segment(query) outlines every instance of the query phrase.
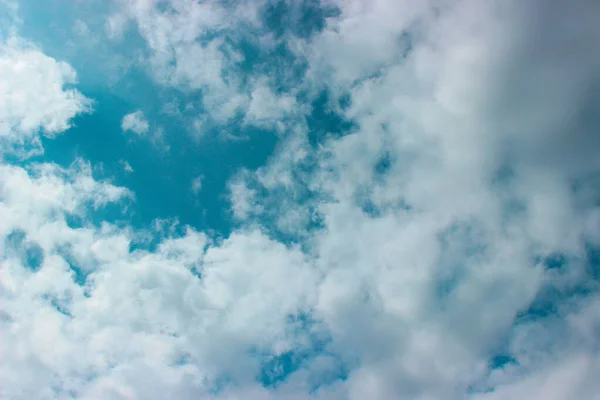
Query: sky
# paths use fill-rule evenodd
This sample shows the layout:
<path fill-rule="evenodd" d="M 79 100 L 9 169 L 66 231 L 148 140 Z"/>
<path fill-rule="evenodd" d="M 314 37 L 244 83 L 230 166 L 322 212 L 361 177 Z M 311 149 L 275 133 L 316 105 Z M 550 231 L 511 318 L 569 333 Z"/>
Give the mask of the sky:
<path fill-rule="evenodd" d="M 594 51 L 600 38 L 600 3 L 594 0 L 303 0 L 0 0 L 0 397 L 5 399 L 408 400 L 600 400 L 600 158 L 600 52 Z"/>

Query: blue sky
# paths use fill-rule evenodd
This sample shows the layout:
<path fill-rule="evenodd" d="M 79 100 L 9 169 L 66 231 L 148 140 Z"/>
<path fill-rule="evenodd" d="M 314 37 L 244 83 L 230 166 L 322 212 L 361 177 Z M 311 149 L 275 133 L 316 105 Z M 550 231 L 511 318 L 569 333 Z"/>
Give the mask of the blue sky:
<path fill-rule="evenodd" d="M 224 194 L 228 180 L 242 168 L 257 170 L 273 153 L 280 136 L 273 127 L 244 126 L 239 116 L 224 124 L 213 124 L 203 129 L 199 140 L 190 139 L 191 118 L 211 113 L 202 106 L 202 92 L 162 86 L 153 81 L 145 64 L 136 63 L 118 75 L 109 69 L 100 67 L 109 58 L 147 51 L 145 44 L 134 29 L 127 29 L 127 39 L 116 43 L 91 44 L 73 37 L 73 31 L 84 24 L 82 17 L 88 13 L 107 13 L 109 7 L 100 3 L 75 7 L 69 2 L 45 3 L 23 1 L 19 8 L 21 17 L 32 23 L 23 24 L 21 30 L 24 35 L 42 46 L 48 55 L 67 62 L 78 71 L 78 89 L 95 102 L 94 113 L 79 115 L 73 119 L 71 128 L 59 137 L 45 142 L 43 157 L 65 167 L 80 157 L 102 166 L 99 176 L 113 179 L 115 183 L 128 187 L 136 193 L 135 221 L 139 227 L 150 224 L 155 218 L 176 218 L 184 225 L 190 225 L 200 230 L 212 230 L 228 236 L 233 224 Z M 263 26 L 242 33 L 234 32 L 223 35 L 245 59 L 236 62 L 235 73 L 243 80 L 261 74 L 274 81 L 275 91 L 285 91 L 301 82 L 306 69 L 306 62 L 290 51 L 284 39 L 271 50 L 262 49 L 255 43 L 257 35 L 276 35 L 309 36 L 323 27 L 326 16 L 333 16 L 337 12 L 335 7 L 323 7 L 311 2 L 290 6 L 282 2 L 263 6 L 260 12 Z M 304 98 L 308 133 L 313 146 L 326 135 L 350 133 L 352 123 L 330 107 L 330 93 L 325 88 L 317 95 L 299 94 Z M 135 135 L 121 132 L 122 115 L 141 111 L 155 133 L 162 135 L 158 143 L 136 139 Z M 102 18 L 93 18 L 84 26 L 88 29 L 104 29 Z M 163 109 L 167 103 L 177 105 L 181 115 L 171 115 Z M 193 180 L 201 176 L 202 189 L 194 193 L 190 189 Z M 224 141 L 223 129 L 236 138 Z M 124 161 L 130 165 L 135 173 L 124 171 Z M 293 24 L 285 26 L 289 19 L 295 19 Z"/>
<path fill-rule="evenodd" d="M 600 10 L 592 0 L 578 3 L 461 0 L 424 2 L 388 0 L 227 1 L 163 0 L 66 1 L 0 0 L 0 343 L 0 397 L 10 399 L 285 399 L 294 400 L 421 399 L 425 400 L 594 399 L 598 392 L 600 321 L 600 165 L 597 108 L 600 56 L 590 50 L 600 38 L 595 16 Z"/>

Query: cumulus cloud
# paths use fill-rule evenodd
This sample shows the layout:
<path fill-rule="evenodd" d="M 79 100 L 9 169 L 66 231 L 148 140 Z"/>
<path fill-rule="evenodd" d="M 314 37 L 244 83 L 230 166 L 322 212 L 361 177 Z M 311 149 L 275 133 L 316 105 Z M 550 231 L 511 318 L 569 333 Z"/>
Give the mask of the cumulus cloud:
<path fill-rule="evenodd" d="M 287 95 L 275 95 L 269 87 L 265 85 L 256 87 L 251 94 L 251 99 L 246 113 L 244 118 L 247 123 L 261 125 L 272 123 L 275 121 L 280 123 L 293 112 L 295 107 L 300 115 L 302 108 L 297 106 L 295 97 Z"/>
<path fill-rule="evenodd" d="M 141 110 L 137 110 L 122 117 L 121 128 L 124 132 L 129 131 L 133 132 L 139 135 L 143 135 L 147 133 L 149 129 L 149 124 Z"/>
<path fill-rule="evenodd" d="M 230 75 L 228 79 L 223 79 L 229 66 L 229 59 L 224 52 L 226 47 L 222 36 L 218 35 L 213 39 L 202 43 L 197 40 L 205 35 L 224 29 L 233 21 L 237 19 L 236 14 L 227 10 L 217 2 L 207 2 L 201 3 L 178 0 L 169 3 L 168 7 L 161 7 L 158 2 L 128 1 L 122 2 L 122 16 L 126 15 L 134 21 L 140 34 L 145 40 L 151 53 L 149 60 L 153 76 L 162 84 L 190 88 L 203 91 L 203 102 L 213 118 L 224 121 L 235 116 L 246 100 L 242 93 L 238 93 L 236 75 Z M 112 17 L 107 21 L 107 25 L 122 25 L 112 22 L 117 17 Z"/>
<path fill-rule="evenodd" d="M 143 235 L 106 223 L 96 226 L 86 222 L 93 211 L 82 207 L 90 203 L 96 210 L 111 201 L 120 202 L 127 191 L 93 179 L 78 167 L 64 172 L 51 165 L 40 165 L 37 172 L 29 172 L 17 167 L 3 167 L 1 172 L 3 229 L 2 318 L 3 397 L 13 398 L 25 395 L 29 398 L 57 397 L 69 392 L 80 398 L 135 396 L 160 399 L 166 394 L 176 396 L 209 395 L 224 375 L 242 384 L 255 386 L 254 380 L 261 358 L 251 352 L 278 354 L 298 346 L 287 317 L 305 308 L 312 298 L 306 289 L 315 287 L 316 275 L 298 249 L 288 248 L 256 231 L 234 234 L 222 243 L 211 243 L 205 235 L 188 228 L 183 235 L 165 237 L 154 250 L 131 250 L 131 244 Z M 85 224 L 77 228 L 68 222 L 68 216 L 79 213 Z M 36 248 L 37 261 L 26 255 Z M 152 375 L 152 384 L 140 384 Z"/>
<path fill-rule="evenodd" d="M 89 164 L 81 160 L 67 169 L 48 163 L 0 166 L 0 262 L 0 312 L 2 398 L 30 398 L 375 399 L 466 399 L 479 400 L 596 398 L 600 312 L 598 253 L 600 246 L 596 94 L 600 57 L 589 50 L 600 38 L 596 2 L 480 2 L 468 0 L 434 3 L 385 0 L 338 2 L 339 12 L 309 37 L 295 42 L 308 65 L 306 79 L 298 85 L 307 99 L 276 95 L 272 88 L 241 88 L 223 76 L 222 46 L 197 42 L 204 32 L 229 26 L 223 10 L 214 4 L 178 0 L 167 5 L 150 1 L 123 2 L 153 53 L 152 67 L 181 86 L 207 91 L 216 119 L 227 120 L 241 109 L 248 121 L 279 120 L 326 88 L 334 100 L 344 97 L 347 105 L 327 104 L 333 113 L 353 122 L 353 129 L 338 135 L 328 133 L 315 144 L 302 110 L 276 152 L 261 169 L 240 171 L 228 184 L 232 213 L 239 226 L 224 239 L 169 221 L 157 222 L 154 228 L 135 229 L 101 214 L 105 207 L 117 207 L 126 221 L 131 191 L 94 177 Z M 7 136 L 42 130 L 52 136 L 67 128 L 73 114 L 60 107 L 45 111 L 24 105 L 6 128 Z M 15 80 L 10 93 L 27 93 L 28 80 Z M 128 129 L 147 124 L 138 110 Z M 239 9 L 239 15 L 256 25 L 256 13 Z M 38 52 L 34 59 L 62 65 Z M 61 83 L 50 91 L 66 97 Z"/>
<path fill-rule="evenodd" d="M 317 275 L 300 249 L 286 246 L 255 230 L 235 233 L 225 240 L 213 242 L 204 234 L 188 227 L 177 233 L 172 230 L 137 231 L 106 220 L 105 207 L 115 206 L 127 217 L 126 205 L 134 196 L 128 190 L 94 178 L 90 164 L 82 160 L 65 169 L 52 163 L 2 164 L 0 168 L 1 262 L 0 294 L 3 306 L 0 320 L 2 396 L 8 398 L 98 398 L 142 397 L 147 398 L 212 396 L 230 390 L 221 387 L 223 380 L 233 380 L 250 391 L 262 392 L 255 379 L 264 360 L 306 345 L 305 332 L 296 332 L 294 319 L 314 300 L 308 288 L 315 288 Z M 33 121 L 55 135 L 69 126 L 61 117 L 62 108 L 37 118 L 38 109 L 28 107 L 19 115 L 27 129 L 35 129 Z M 27 81 L 15 82 L 15 92 L 23 88 Z M 148 247 L 148 237 L 159 240 L 155 246 Z M 16 125 L 10 129 L 26 130 Z"/>
<path fill-rule="evenodd" d="M 418 5 L 382 1 L 344 3 L 341 13 L 306 51 L 311 63 L 310 77 L 339 96 L 349 96 L 351 105 L 342 113 L 358 125 L 358 132 L 323 141 L 317 153 L 318 172 L 306 177 L 307 160 L 303 157 L 278 157 L 249 181 L 254 191 L 267 193 L 261 203 L 281 205 L 274 228 L 281 230 L 304 189 L 317 201 L 308 201 L 304 208 L 315 207 L 324 227 L 308 239 L 326 276 L 319 288 L 318 314 L 333 332 L 333 346 L 341 355 L 358 357 L 360 365 L 347 378 L 348 398 L 463 398 L 468 395 L 478 398 L 544 398 L 552 392 L 557 399 L 576 392 L 578 379 L 586 382 L 584 397 L 598 390 L 587 371 L 564 377 L 558 388 L 541 383 L 551 374 L 561 374 L 563 361 L 577 365 L 596 365 L 597 354 L 575 357 L 569 353 L 590 354 L 595 345 L 561 344 L 558 332 L 565 330 L 574 342 L 583 332 L 569 325 L 570 307 L 584 306 L 597 300 L 597 282 L 589 283 L 590 247 L 597 248 L 600 238 L 586 221 L 598 221 L 597 203 L 587 196 L 599 190 L 588 178 L 598 173 L 596 124 L 589 118 L 598 77 L 598 57 L 584 49 L 600 37 L 600 31 L 586 16 L 599 10 L 590 1 L 570 9 L 555 1 L 540 18 L 541 4 L 453 2 L 439 10 L 425 3 Z M 516 367 L 501 380 L 495 381 L 503 367 L 494 363 L 494 354 L 507 352 Z M 557 253 L 570 259 L 558 274 L 546 264 Z M 547 348 L 538 348 L 535 339 L 519 342 L 527 328 L 534 337 L 545 338 Z M 558 322 L 545 319 L 540 304 L 556 309 Z M 244 209 L 238 195 L 232 191 L 233 210 Z M 578 289 L 589 284 L 592 295 L 580 299 Z M 595 317 L 583 317 L 585 326 L 597 326 Z M 558 47 L 578 55 L 567 60 Z M 522 315 L 532 319 L 525 327 L 517 316 Z"/>
<path fill-rule="evenodd" d="M 52 138 L 70 127 L 72 118 L 77 114 L 91 111 L 91 101 L 76 90 L 68 87 L 76 82 L 76 73 L 69 65 L 47 56 L 26 41 L 14 37 L 0 44 L 0 138 L 4 151 L 12 150 L 21 152 L 35 150 L 39 151 L 39 134 Z"/>
<path fill-rule="evenodd" d="M 150 67 L 152 77 L 162 86 L 179 88 L 185 92 L 192 90 L 201 93 L 202 119 L 210 124 L 224 125 L 242 116 L 247 123 L 269 128 L 281 129 L 282 122 L 295 105 L 295 95 L 300 89 L 295 83 L 282 92 L 283 84 L 275 80 L 293 80 L 294 71 L 302 65 L 289 65 L 289 70 L 276 65 L 274 70 L 264 65 L 270 63 L 262 58 L 283 57 L 277 53 L 284 49 L 292 60 L 296 57 L 296 46 L 272 35 L 263 20 L 265 11 L 274 8 L 272 12 L 277 13 L 277 7 L 266 1 L 224 3 L 219 1 L 193 2 L 186 0 L 170 1 L 166 7 L 155 1 L 145 2 L 126 0 L 121 3 L 121 13 L 112 15 L 107 20 L 107 30 L 112 33 L 114 24 L 120 27 L 127 18 L 131 19 L 147 45 L 147 62 Z M 288 6 L 282 3 L 282 15 L 289 13 Z M 318 10 L 318 4 L 313 7 Z"/>

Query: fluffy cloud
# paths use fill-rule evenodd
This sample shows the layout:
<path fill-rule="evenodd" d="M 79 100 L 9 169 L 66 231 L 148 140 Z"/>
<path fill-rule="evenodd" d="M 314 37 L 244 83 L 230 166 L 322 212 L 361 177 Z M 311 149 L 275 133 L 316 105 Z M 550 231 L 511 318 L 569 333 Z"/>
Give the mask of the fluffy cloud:
<path fill-rule="evenodd" d="M 237 20 L 236 13 L 230 12 L 216 2 L 197 3 L 184 0 L 173 1 L 163 7 L 161 3 L 156 1 L 146 1 L 128 0 L 121 2 L 121 13 L 109 18 L 107 25 L 112 36 L 117 36 L 118 28 L 125 24 L 123 18 L 131 19 L 135 22 L 140 34 L 145 40 L 151 53 L 149 60 L 153 76 L 163 84 L 183 88 L 187 87 L 203 91 L 203 103 L 213 117 L 219 120 L 226 120 L 234 116 L 247 100 L 238 90 L 234 75 L 229 77 L 230 81 L 223 78 L 229 65 L 223 38 L 220 34 L 212 40 L 201 41 L 203 37 L 226 28 L 229 20 L 233 21 Z"/>
<path fill-rule="evenodd" d="M 295 95 L 303 87 L 298 87 L 294 73 L 302 68 L 302 62 L 295 62 L 301 46 L 284 40 L 289 36 L 276 37 L 265 20 L 265 13 L 270 12 L 277 18 L 292 14 L 296 20 L 302 18 L 301 8 L 283 2 L 279 5 L 266 1 L 224 3 L 219 1 L 193 2 L 186 0 L 177 0 L 166 3 L 154 1 L 125 0 L 118 2 L 120 11 L 107 19 L 106 25 L 109 36 L 118 38 L 127 20 L 132 20 L 147 45 L 145 60 L 152 76 L 161 86 L 177 88 L 185 93 L 194 92 L 201 93 L 201 102 L 192 106 L 202 110 L 204 124 L 222 126 L 242 117 L 246 123 L 281 131 L 284 120 L 294 111 L 302 111 L 302 107 L 295 108 Z M 286 66 L 277 65 L 271 60 L 286 58 Z M 305 7 L 310 10 L 320 10 L 317 4 L 310 4 Z"/>
<path fill-rule="evenodd" d="M 166 395 L 181 398 L 210 397 L 233 390 L 226 383 L 268 395 L 257 381 L 263 363 L 280 354 L 311 346 L 306 340 L 307 332 L 297 329 L 295 319 L 313 303 L 318 274 L 300 249 L 278 243 L 257 230 L 241 231 L 222 241 L 213 242 L 204 234 L 187 227 L 178 233 L 157 223 L 155 230 L 136 231 L 118 222 L 108 222 L 105 207 L 118 207 L 118 219 L 127 218 L 127 206 L 134 196 L 128 190 L 94 178 L 90 164 L 82 160 L 65 169 L 51 163 L 28 163 L 24 166 L 1 164 L 0 169 L 1 263 L 0 294 L 3 306 L 0 322 L 2 368 L 2 398 L 162 398 Z M 61 108 L 38 119 L 39 110 L 30 107 L 20 114 L 30 132 L 44 128 L 56 135 L 69 126 L 60 118 Z M 22 125 L 7 126 L 11 135 L 25 130 Z"/>
<path fill-rule="evenodd" d="M 43 54 L 31 44 L 14 37 L 0 44 L 0 138 L 4 152 L 10 150 L 27 151 L 40 149 L 38 135 L 41 134 L 52 137 L 64 131 L 70 126 L 72 118 L 79 113 L 91 110 L 91 101 L 76 90 L 67 87 L 77 82 L 75 72 L 68 64 L 56 60 Z"/>
<path fill-rule="evenodd" d="M 258 171 L 243 170 L 229 184 L 233 215 L 241 225 L 223 239 L 166 221 L 144 231 L 126 226 L 132 192 L 94 178 L 91 166 L 83 160 L 66 169 L 50 163 L 0 166 L 1 312 L 0 317 L 2 398 L 28 398 L 385 399 L 594 399 L 598 391 L 598 331 L 600 324 L 597 250 L 600 246 L 596 90 L 600 58 L 590 50 L 600 37 L 594 19 L 599 7 L 591 0 L 574 5 L 461 0 L 436 4 L 389 1 L 338 2 L 339 13 L 308 39 L 289 38 L 308 64 L 306 79 L 297 85 L 309 100 L 288 93 L 282 96 L 262 83 L 246 87 L 222 74 L 230 69 L 222 57 L 226 40 L 203 43 L 201 37 L 241 19 L 257 25 L 256 13 L 240 6 L 230 21 L 218 5 L 177 0 L 168 5 L 151 1 L 121 2 L 150 47 L 152 66 L 164 82 L 206 92 L 212 119 L 225 121 L 242 109 L 247 124 L 293 116 L 294 121 L 275 153 Z M 312 143 L 302 107 L 324 88 L 335 98 L 346 97 L 346 106 L 325 105 L 354 124 L 351 131 Z M 77 111 L 24 107 L 5 129 L 10 138 L 39 131 L 58 134 Z M 11 93 L 27 93 L 28 80 L 16 80 Z M 105 207 L 117 207 L 120 216 L 110 221 Z M 55 66 L 61 64 L 37 52 L 37 58 Z M 67 97 L 61 83 L 50 92 Z"/>
<path fill-rule="evenodd" d="M 597 200 L 598 188 L 591 176 L 598 174 L 596 122 L 592 115 L 599 58 L 585 49 L 600 36 L 600 30 L 585 17 L 599 10 L 591 1 L 571 9 L 556 2 L 540 17 L 541 4 L 453 2 L 440 9 L 392 2 L 344 3 L 341 13 L 306 51 L 311 64 L 310 77 L 320 86 L 326 78 L 334 95 L 350 95 L 351 103 L 343 114 L 358 125 L 357 132 L 323 141 L 317 153 L 318 168 L 312 176 L 302 172 L 315 161 L 282 155 L 245 182 L 246 190 L 267 193 L 263 203 L 279 205 L 276 226 L 279 230 L 298 202 L 298 193 L 308 190 L 313 199 L 306 207 L 316 207 L 323 228 L 307 239 L 326 278 L 319 287 L 318 316 L 329 325 L 333 338 L 332 346 L 341 354 L 358 358 L 360 366 L 348 376 L 349 398 L 463 398 L 469 395 L 481 398 L 565 398 L 581 389 L 583 398 L 598 390 L 583 365 L 596 365 L 595 343 L 575 344 L 583 332 L 598 324 L 596 317 L 578 315 L 584 326 L 570 327 L 571 310 L 597 302 L 597 265 L 589 249 L 599 245 Z M 543 380 L 563 373 L 563 361 L 582 369 L 549 387 Z M 239 183 L 232 199 L 235 210 L 249 208 L 240 198 Z M 547 266 L 558 253 L 566 257 L 559 272 Z M 494 365 L 495 354 L 507 352 L 509 366 Z M 546 348 L 540 348 L 534 339 L 522 340 L 524 333 L 546 340 Z M 575 343 L 561 344 L 559 332 L 564 332 Z M 574 55 L 567 60 L 557 48 L 565 47 Z M 545 319 L 546 307 L 554 310 L 556 317 Z M 532 320 L 526 324 L 518 319 L 524 315 Z M 580 379 L 586 388 L 576 389 Z M 268 213 L 269 206 L 256 212 Z"/>
<path fill-rule="evenodd" d="M 124 132 L 131 131 L 139 135 L 143 135 L 147 133 L 149 129 L 149 125 L 148 121 L 144 118 L 144 114 L 141 110 L 137 110 L 137 111 L 127 114 L 122 118 L 121 127 Z"/>
<path fill-rule="evenodd" d="M 251 94 L 251 99 L 246 113 L 244 118 L 247 123 L 251 123 L 259 125 L 275 121 L 280 123 L 294 111 L 294 107 L 298 111 L 303 111 L 301 107 L 297 106 L 294 97 L 289 95 L 277 96 L 272 91 L 267 85 L 256 87 Z"/>
<path fill-rule="evenodd" d="M 104 223 L 99 226 L 87 222 L 93 211 L 86 204 L 98 210 L 109 202 L 121 202 L 127 191 L 92 179 L 84 168 L 62 171 L 51 165 L 38 165 L 35 172 L 28 172 L 18 167 L 3 167 L 0 173 L 2 196 L 0 213 L 3 217 L 2 319 L 3 398 L 37 398 L 73 396 L 79 398 L 119 398 L 123 396 L 162 398 L 166 393 L 175 396 L 209 395 L 226 375 L 242 385 L 256 386 L 255 377 L 260 371 L 261 357 L 255 354 L 276 355 L 299 346 L 289 318 L 308 307 L 314 296 L 306 288 L 316 288 L 316 274 L 298 249 L 288 248 L 255 231 L 235 234 L 221 243 L 212 243 L 201 233 L 188 229 L 180 236 L 169 236 L 159 242 L 155 250 L 132 250 L 132 244 L 143 240 L 144 234 Z M 84 221 L 83 226 L 74 226 L 68 221 L 78 214 Z M 140 385 L 150 374 L 153 383 Z"/>

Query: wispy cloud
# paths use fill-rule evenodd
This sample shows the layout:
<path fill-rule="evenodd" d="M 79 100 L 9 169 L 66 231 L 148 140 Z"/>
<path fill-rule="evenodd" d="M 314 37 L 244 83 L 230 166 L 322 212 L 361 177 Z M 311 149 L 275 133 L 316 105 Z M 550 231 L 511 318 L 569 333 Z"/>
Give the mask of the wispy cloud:
<path fill-rule="evenodd" d="M 201 175 L 199 175 L 192 180 L 191 185 L 191 190 L 194 195 L 198 195 L 200 192 L 202 188 L 202 184 L 203 176 Z"/>

